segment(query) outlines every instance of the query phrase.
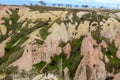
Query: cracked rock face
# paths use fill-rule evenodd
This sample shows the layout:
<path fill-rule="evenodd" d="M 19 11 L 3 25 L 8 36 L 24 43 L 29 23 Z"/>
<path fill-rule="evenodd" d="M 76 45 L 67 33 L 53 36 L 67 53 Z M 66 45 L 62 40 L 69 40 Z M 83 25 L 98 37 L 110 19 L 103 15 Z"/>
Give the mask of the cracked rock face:
<path fill-rule="evenodd" d="M 93 42 L 94 42 L 92 38 L 91 39 L 91 35 L 89 33 L 88 37 L 86 37 L 83 41 L 82 46 L 85 47 L 86 45 L 85 44 L 89 45 L 90 48 L 84 49 L 83 52 L 86 52 L 83 58 L 78 67 L 75 75 L 74 80 L 105 80 L 106 76 L 106 73 L 105 66 L 101 59 L 100 60 L 100 55 L 99 54 L 101 53 L 99 49 L 99 47 L 93 48 Z M 87 42 L 84 41 L 88 40 L 87 41 Z"/>

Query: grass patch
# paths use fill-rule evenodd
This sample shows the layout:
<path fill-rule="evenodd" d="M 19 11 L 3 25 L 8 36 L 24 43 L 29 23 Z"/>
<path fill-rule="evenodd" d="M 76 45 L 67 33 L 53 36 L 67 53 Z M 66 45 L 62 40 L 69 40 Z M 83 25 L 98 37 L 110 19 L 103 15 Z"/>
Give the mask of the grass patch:
<path fill-rule="evenodd" d="M 106 42 L 108 46 L 108 51 L 104 51 L 106 50 L 102 48 L 102 51 L 104 54 L 105 55 L 108 57 L 109 61 L 109 63 L 106 63 L 106 69 L 110 72 L 112 72 L 112 69 L 115 69 L 115 73 L 120 72 L 120 59 L 116 57 L 117 48 L 115 47 L 114 42 L 114 40 L 111 44 L 109 41 Z"/>

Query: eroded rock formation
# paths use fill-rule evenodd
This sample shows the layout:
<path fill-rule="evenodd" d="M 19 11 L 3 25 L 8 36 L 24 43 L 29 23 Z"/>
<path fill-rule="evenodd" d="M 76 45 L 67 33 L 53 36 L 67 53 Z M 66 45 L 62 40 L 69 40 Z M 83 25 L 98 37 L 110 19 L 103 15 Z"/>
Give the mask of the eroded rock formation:
<path fill-rule="evenodd" d="M 0 6 L 0 60 L 0 69 L 3 65 L 7 67 L 14 66 L 18 66 L 19 71 L 23 70 L 28 71 L 32 70 L 33 66 L 40 63 L 41 61 L 45 62 L 46 66 L 45 65 L 46 68 L 49 64 L 49 68 L 51 65 L 55 65 L 56 69 L 53 70 L 59 70 L 57 69 L 57 64 L 60 68 L 61 66 L 60 70 L 64 70 L 59 72 L 61 73 L 64 71 L 64 79 L 69 80 L 74 74 L 74 80 L 103 80 L 108 79 L 119 80 L 119 71 L 115 73 L 110 73 L 107 68 L 108 66 L 111 70 L 114 67 L 119 69 L 120 49 L 120 26 L 119 17 L 120 13 L 112 13 L 112 12 L 108 15 L 109 12 L 107 13 L 103 11 L 91 10 L 90 12 L 88 9 L 84 11 L 80 10 L 74 10 L 76 11 L 70 9 L 70 11 L 66 9 L 64 10 L 47 10 L 43 11 L 41 10 L 42 6 L 39 10 L 30 9 L 27 7 L 19 6 L 21 7 L 13 6 Z M 66 55 L 66 59 L 62 60 L 57 60 L 61 58 L 61 53 L 63 53 Z M 24 51 L 20 54 L 23 56 L 17 56 L 17 60 L 16 57 L 18 49 L 19 51 L 23 50 Z M 56 61 L 53 61 L 53 64 L 50 64 L 55 55 L 57 57 Z M 14 21 L 17 19 L 11 19 L 11 15 L 15 17 L 18 17 L 17 21 Z M 7 17 L 5 19 L 9 22 L 5 21 L 1 18 L 3 17 Z M 81 36 L 82 38 L 82 36 L 85 36 L 82 41 Z M 78 58 L 82 57 L 80 56 L 83 56 L 82 60 Z M 75 74 L 72 71 L 76 69 Z M 62 62 L 59 64 L 64 64 L 62 65 L 58 65 L 59 62 Z M 5 24 L 9 25 L 10 25 L 10 27 L 5 25 Z M 9 9 L 13 9 L 13 12 L 10 10 Z M 75 67 L 73 67 L 74 63 L 75 63 Z M 72 61 L 75 61 L 73 64 Z M 11 23 L 15 22 L 15 24 Z M 52 70 L 54 67 L 52 66 Z M 35 24 L 40 23 L 37 25 Z M 107 75 L 110 74 L 110 76 Z M 8 11 L 7 13 L 5 12 Z M 12 29 L 10 28 L 13 27 Z M 6 52 L 7 49 L 7 54 Z M 5 65 L 10 65 L 8 66 Z M 108 65 L 107 67 L 105 66 Z"/>
<path fill-rule="evenodd" d="M 84 56 L 78 67 L 75 75 L 74 80 L 105 80 L 106 76 L 106 73 L 105 66 L 102 60 L 101 61 L 99 54 L 100 56 L 101 52 L 99 48 L 100 47 L 93 48 L 95 47 L 93 47 L 95 43 L 93 39 L 92 39 L 90 34 L 85 38 L 84 39 L 82 45 L 82 52 L 81 52 Z M 85 48 L 86 47 L 88 48 Z"/>

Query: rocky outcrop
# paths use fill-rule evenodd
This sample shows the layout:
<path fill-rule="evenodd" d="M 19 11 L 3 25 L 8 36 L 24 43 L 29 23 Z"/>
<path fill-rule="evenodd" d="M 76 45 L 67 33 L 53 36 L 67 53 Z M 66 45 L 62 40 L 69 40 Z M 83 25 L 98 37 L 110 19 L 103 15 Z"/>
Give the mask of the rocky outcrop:
<path fill-rule="evenodd" d="M 18 10 L 18 13 L 21 17 L 30 10 L 29 8 L 22 6 L 17 7 L 19 6 L 0 6 L 0 24 L 4 22 L 2 19 L 2 17 L 9 17 L 7 13 L 5 12 L 8 11 L 11 15 L 11 11 L 10 13 L 9 9 L 15 10 Z"/>
<path fill-rule="evenodd" d="M 115 39 L 115 35 L 119 32 L 120 28 L 119 25 L 120 25 L 118 21 L 113 18 L 108 18 L 107 22 L 106 20 L 105 23 L 102 23 L 102 28 L 101 35 L 111 40 L 114 40 Z"/>
<path fill-rule="evenodd" d="M 0 35 L 5 35 L 7 31 L 7 30 L 6 26 L 2 25 L 0 25 L 0 32 L 1 30 Z"/>
<path fill-rule="evenodd" d="M 107 56 L 105 54 L 104 59 L 104 60 L 107 64 L 109 61 L 109 60 Z"/>
<path fill-rule="evenodd" d="M 69 69 L 66 67 L 64 70 L 64 80 L 70 80 L 70 76 Z"/>
<path fill-rule="evenodd" d="M 24 52 L 22 56 L 23 57 L 21 57 L 17 60 L 8 66 L 18 66 L 19 71 L 20 70 L 24 70 L 28 71 L 32 69 L 32 63 L 33 65 L 32 60 L 32 56 L 31 49 L 30 45 L 27 45 L 25 48 Z"/>
<path fill-rule="evenodd" d="M 64 53 L 67 57 L 64 64 L 64 62 L 62 62 L 62 59 L 57 61 L 60 63 L 58 73 L 59 71 L 62 75 L 63 69 L 64 71 L 65 80 L 69 80 L 69 76 L 73 76 L 72 71 L 75 70 L 70 68 L 74 65 L 71 60 L 75 61 L 75 67 L 76 68 L 77 66 L 77 69 L 75 75 L 74 80 L 105 80 L 106 77 L 112 77 L 110 76 L 105 76 L 110 72 L 106 73 L 105 65 L 109 64 L 109 62 L 112 63 L 112 61 L 117 65 L 119 64 L 115 61 L 118 60 L 114 55 L 115 54 L 120 60 L 120 24 L 118 19 L 116 19 L 116 15 L 118 18 L 120 13 L 113 13 L 108 16 L 106 15 L 107 11 L 104 13 L 103 11 L 97 10 L 93 11 L 95 10 L 90 11 L 89 9 L 85 10 L 83 8 L 83 11 L 78 9 L 74 11 L 68 9 L 63 10 L 61 9 L 54 10 L 54 9 L 40 11 L 35 11 L 26 7 L 19 6 L 19 7 L 15 6 L 11 6 L 3 7 L 5 6 L 0 6 L 0 34 L 1 38 L 0 39 L 0 54 L 1 64 L 3 64 L 8 61 L 12 62 L 13 61 L 13 63 L 8 66 L 18 66 L 19 71 L 20 70 L 24 70 L 28 71 L 32 69 L 32 66 L 41 62 L 42 61 L 47 63 L 48 64 L 44 67 L 49 67 L 48 65 L 51 61 L 51 57 L 53 57 L 62 54 L 60 53 Z M 18 22 L 22 23 L 18 29 L 15 29 L 16 31 L 12 35 L 13 29 L 14 31 L 13 27 L 9 32 L 7 37 L 6 34 L 9 29 L 9 26 L 5 26 L 1 23 L 4 22 L 1 18 L 4 16 L 7 17 L 11 16 L 9 15 L 4 11 L 8 11 L 9 14 L 13 14 L 9 11 L 10 8 L 15 10 L 18 11 L 18 15 L 21 17 L 18 20 Z M 9 40 L 11 41 L 6 49 L 7 51 L 9 46 L 12 51 L 14 46 L 15 49 L 19 48 L 19 50 L 24 48 L 24 50 L 21 57 L 14 61 L 10 57 L 15 57 L 14 54 L 16 54 L 11 52 L 14 55 L 7 56 L 11 60 L 7 59 L 6 58 L 5 52 L 6 43 L 10 41 Z M 106 40 L 113 42 L 114 41 L 115 46 L 117 49 L 117 51 L 112 51 L 113 45 L 109 45 Z M 114 79 L 116 80 L 119 79 L 119 75 L 116 75 Z M 13 20 L 9 20 L 8 24 L 12 24 Z M 95 32 L 99 29 L 101 35 L 98 36 L 99 33 Z M 10 36 L 8 36 L 12 33 L 11 38 L 12 36 L 13 40 L 10 40 Z M 40 24 L 36 26 L 38 20 Z M 41 25 L 44 21 L 45 23 L 43 26 Z M 81 55 L 83 56 L 82 60 L 80 59 Z M 111 51 L 110 55 L 109 56 L 109 51 Z M 82 39 L 81 36 L 85 36 Z M 29 30 L 28 33 L 25 31 Z M 2 36 L 1 35 L 5 35 L 6 36 Z M 99 42 L 97 38 L 99 38 Z M 63 45 L 65 46 L 61 46 L 61 44 Z M 80 52 L 80 54 L 76 53 Z M 116 52 L 116 53 L 112 53 L 112 52 Z M 105 63 L 105 64 L 104 65 L 103 60 Z M 44 32 L 42 31 L 47 30 Z M 9 39 L 5 38 L 8 37 Z M 77 42 L 80 41 L 80 43 Z M 104 54 L 102 52 L 103 50 Z M 39 7 L 42 8 L 44 7 Z M 92 37 L 91 35 L 92 32 Z M 100 38 L 98 37 L 101 36 Z M 81 43 L 82 40 L 82 45 Z M 65 43 L 66 45 L 63 44 Z M 80 62 L 79 64 L 77 63 Z"/>
<path fill-rule="evenodd" d="M 115 37 L 114 43 L 116 48 L 118 49 L 116 53 L 116 57 L 120 59 L 120 33 L 117 33 Z"/>
<path fill-rule="evenodd" d="M 63 47 L 63 50 L 66 55 L 67 55 L 67 60 L 70 56 L 71 54 L 71 47 L 70 43 L 68 43 L 64 46 L 66 47 Z"/>
<path fill-rule="evenodd" d="M 81 55 L 85 55 L 84 56 L 88 54 L 88 53 L 92 53 L 94 49 L 93 46 L 97 46 L 97 43 L 96 42 L 92 37 L 90 32 L 82 42 L 81 49 Z"/>
<path fill-rule="evenodd" d="M 85 55 L 84 56 L 78 67 L 75 75 L 74 80 L 105 80 L 106 76 L 106 73 L 105 66 L 101 59 L 100 58 L 101 51 L 100 51 L 99 47 L 93 48 L 93 46 L 95 43 L 90 34 L 89 33 L 88 37 L 85 38 L 82 43 L 82 47 L 81 50 L 82 50 L 81 54 Z M 86 47 L 88 48 L 85 48 Z"/>
<path fill-rule="evenodd" d="M 5 53 L 5 45 L 2 43 L 0 43 L 0 58 L 4 57 Z"/>
<path fill-rule="evenodd" d="M 100 46 L 106 49 L 108 48 L 108 46 L 104 40 L 102 40 L 102 43 L 101 41 Z"/>
<path fill-rule="evenodd" d="M 120 73 L 119 73 L 115 75 L 113 80 L 120 80 Z"/>
<path fill-rule="evenodd" d="M 28 40 L 30 42 L 24 42 L 28 44 L 24 46 L 27 46 L 24 48 L 24 52 L 21 58 L 20 58 L 16 61 L 11 64 L 10 67 L 11 65 L 15 66 L 18 66 L 19 70 L 25 69 L 23 70 L 28 70 L 32 69 L 32 65 L 35 64 L 36 64 L 42 61 L 49 63 L 51 62 L 51 57 L 56 56 L 54 55 L 58 55 L 62 52 L 62 48 L 60 47 L 59 46 L 60 42 L 67 42 L 69 39 L 69 37 L 66 29 L 64 24 L 62 22 L 61 26 L 56 23 L 50 28 L 49 32 L 51 32 L 51 34 L 47 36 L 47 37 L 44 41 L 42 45 L 38 46 L 37 43 L 36 45 L 34 40 L 35 38 Z M 69 58 L 71 53 L 71 46 L 69 42 L 64 48 L 65 49 L 63 49 L 65 53 L 67 56 L 67 58 Z M 25 64 L 26 63 L 28 64 Z"/>
<path fill-rule="evenodd" d="M 120 45 L 116 53 L 116 57 L 120 59 Z"/>
<path fill-rule="evenodd" d="M 81 11 L 76 14 L 80 19 L 83 15 L 84 15 L 90 12 Z"/>
<path fill-rule="evenodd" d="M 59 46 L 60 42 L 67 42 L 69 40 L 69 36 L 66 29 L 64 24 L 63 23 L 60 25 L 59 25 L 56 23 L 52 24 L 54 25 L 49 29 L 49 33 L 50 31 L 51 33 L 46 39 L 40 49 L 42 50 L 40 51 L 46 54 L 46 56 L 49 55 L 51 56 L 58 55 L 62 52 L 62 48 L 60 47 Z M 70 48 L 69 44 L 68 46 L 65 47 L 69 49 L 70 49 Z M 49 57 L 47 57 L 47 58 L 49 62 Z M 67 53 L 68 55 L 68 52 Z"/>
<path fill-rule="evenodd" d="M 114 43 L 117 48 L 119 47 L 120 43 L 120 33 L 117 33 L 115 37 L 115 39 Z"/>
<path fill-rule="evenodd" d="M 8 37 L 8 38 L 0 43 L 0 58 L 4 57 L 5 53 L 5 50 L 6 44 L 11 38 L 12 37 Z"/>

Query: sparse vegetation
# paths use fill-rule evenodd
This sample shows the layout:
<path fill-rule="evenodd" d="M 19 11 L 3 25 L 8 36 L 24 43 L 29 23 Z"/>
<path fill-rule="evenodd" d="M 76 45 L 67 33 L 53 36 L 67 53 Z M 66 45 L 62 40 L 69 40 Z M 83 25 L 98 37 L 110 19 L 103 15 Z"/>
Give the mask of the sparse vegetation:
<path fill-rule="evenodd" d="M 43 21 L 40 19 L 35 20 L 37 21 L 32 22 L 32 20 L 27 19 L 23 21 L 19 22 L 17 21 L 21 18 L 20 17 L 18 14 L 18 11 L 20 10 L 15 10 L 11 9 L 8 11 L 6 11 L 9 17 L 3 17 L 2 20 L 5 21 L 1 24 L 4 25 L 5 25 L 7 29 L 6 34 L 3 35 L 0 27 L 0 43 L 5 40 L 9 38 L 11 39 L 5 43 L 5 56 L 1 58 L 0 59 L 0 74 L 1 74 L 5 73 L 8 77 L 4 78 L 7 80 L 12 80 L 10 76 L 8 75 L 12 74 L 16 74 L 20 72 L 18 72 L 18 67 L 12 67 L 14 66 L 9 67 L 9 65 L 21 57 L 24 51 L 24 47 L 23 45 L 27 40 L 31 38 L 31 36 L 29 37 L 30 34 L 34 31 L 40 30 L 36 34 L 36 36 L 39 38 L 35 38 L 35 43 L 33 44 L 39 44 L 39 48 L 43 44 L 46 39 L 52 32 L 48 32 L 51 27 L 54 23 L 58 23 L 59 26 L 62 23 L 64 23 L 67 31 L 70 26 L 68 25 L 69 23 L 74 24 L 78 24 L 75 26 L 75 30 L 71 30 L 70 34 L 72 34 L 72 36 L 77 34 L 79 32 L 73 32 L 78 30 L 78 26 L 86 21 L 90 22 L 89 25 L 95 27 L 95 30 L 92 31 L 90 30 L 91 28 L 89 27 L 89 32 L 91 31 L 91 34 L 94 40 L 99 44 L 104 40 L 107 44 L 108 46 L 107 50 L 105 49 L 101 46 L 102 51 L 104 56 L 107 56 L 109 60 L 109 62 L 104 64 L 106 65 L 106 69 L 108 72 L 112 72 L 112 69 L 114 69 L 116 74 L 117 73 L 120 72 L 120 59 L 116 57 L 116 53 L 118 49 L 115 47 L 114 40 L 112 43 L 106 38 L 100 35 L 102 30 L 100 22 L 104 22 L 103 23 L 110 17 L 109 14 L 109 13 L 113 13 L 118 11 L 120 10 L 112 11 L 106 9 L 104 10 L 98 10 L 102 12 L 103 13 L 98 14 L 97 10 L 84 9 L 71 9 L 72 6 L 69 4 L 65 5 L 68 7 L 64 8 L 62 7 L 47 7 L 45 2 L 41 2 L 39 3 L 43 6 L 35 5 L 31 4 L 30 6 L 26 6 L 28 7 L 33 11 L 40 11 L 40 13 L 45 13 L 49 11 L 68 11 L 68 13 L 65 18 L 64 18 L 60 16 L 54 21 L 52 23 L 52 17 L 47 18 L 50 20 Z M 69 69 L 70 79 L 73 80 L 76 71 L 79 64 L 80 64 L 81 60 L 84 57 L 80 54 L 81 52 L 81 45 L 85 35 L 83 35 L 78 39 L 73 39 L 70 35 L 70 40 L 67 42 L 60 42 L 59 47 L 63 48 L 67 43 L 70 43 L 71 47 L 71 54 L 69 58 L 70 59 L 66 59 L 66 56 L 62 48 L 62 53 L 59 55 L 55 55 L 51 57 L 51 62 L 49 63 L 43 62 L 43 61 L 33 65 L 33 69 L 32 70 L 28 72 L 24 71 L 24 70 L 20 73 L 21 77 L 25 77 L 27 76 L 31 79 L 32 79 L 37 75 L 41 73 L 51 73 L 56 74 L 58 75 L 60 79 L 64 80 L 63 75 L 64 77 L 63 71 L 66 67 Z M 80 19 L 77 15 L 78 12 L 82 11 L 89 12 L 81 16 Z M 69 19 L 69 14 L 71 14 L 73 15 L 72 19 L 73 20 Z M 115 17 L 116 20 L 120 22 L 120 19 L 117 17 Z M 29 26 L 30 23 L 36 24 L 33 26 Z M 84 5 L 82 6 L 87 8 L 90 6 L 86 5 Z M 60 6 L 64 6 L 63 4 L 59 4 L 57 5 Z M 106 25 L 109 27 L 111 25 L 110 23 Z M 56 6 L 57 4 L 53 4 L 53 6 Z M 23 26 L 24 23 L 28 23 L 27 24 Z M 78 6 L 79 5 L 75 5 L 76 7 L 77 8 Z M 99 46 L 93 46 L 94 48 Z M 69 36 L 69 31 L 68 34 Z"/>
<path fill-rule="evenodd" d="M 81 54 L 81 48 L 82 40 L 83 40 L 85 36 L 81 36 L 80 39 L 75 39 L 71 41 L 71 48 L 72 48 L 71 52 L 72 50 L 70 58 L 69 57 L 68 62 L 69 66 L 68 67 L 70 71 L 70 75 L 71 79 L 74 77 L 76 70 L 83 56 L 81 56 L 80 52 Z"/>
<path fill-rule="evenodd" d="M 7 18 L 5 17 L 1 18 L 4 20 L 4 23 L 1 23 L 7 27 L 7 31 L 5 35 L 1 35 L 0 38 L 0 42 L 1 42 L 6 39 L 10 36 L 16 33 L 19 28 L 21 27 L 22 23 L 21 21 L 21 23 L 17 23 L 17 22 L 19 18 L 18 11 L 10 9 L 10 10 L 12 14 L 11 14 L 7 11 L 6 13 L 11 17 Z"/>
<path fill-rule="evenodd" d="M 94 19 L 89 21 L 96 21 L 97 23 L 96 30 L 91 32 L 91 34 L 94 40 L 95 39 L 99 45 L 99 42 L 100 44 L 103 39 L 107 44 L 108 46 L 108 51 L 106 51 L 106 50 L 102 48 L 102 50 L 105 56 L 106 55 L 110 61 L 108 62 L 110 63 L 106 63 L 106 69 L 110 72 L 112 72 L 113 67 L 115 70 L 115 72 L 119 71 L 120 62 L 119 64 L 119 62 L 120 58 L 119 60 L 116 56 L 116 53 L 117 49 L 114 44 L 114 40 L 111 44 L 107 38 L 102 37 L 100 33 L 101 33 L 102 29 L 100 24 L 100 20 L 101 22 L 103 18 L 104 19 L 106 20 L 110 17 L 109 16 L 105 16 L 107 17 L 100 15 L 95 15 L 99 17 L 95 19 L 93 16 Z"/>
<path fill-rule="evenodd" d="M 7 27 L 7 31 L 5 35 L 1 35 L 0 39 L 0 43 L 1 42 L 9 37 L 11 37 L 11 40 L 10 41 L 6 43 L 6 48 L 5 46 L 6 53 L 4 57 L 0 60 L 0 64 L 5 65 L 3 66 L 8 66 L 8 65 L 16 60 L 21 56 L 23 52 L 23 48 L 20 46 L 29 38 L 28 35 L 33 31 L 34 31 L 39 28 L 44 26 L 48 25 L 48 21 L 44 22 L 42 21 L 38 21 L 34 24 L 37 24 L 33 27 L 30 27 L 29 29 L 28 24 L 32 21 L 27 21 L 27 23 L 23 28 L 22 25 L 25 21 L 21 22 L 18 22 L 19 17 L 18 12 L 19 11 L 13 10 L 10 9 L 10 10 L 12 14 L 9 14 L 9 12 L 6 13 L 8 13 L 10 17 L 8 18 L 3 18 L 4 21 L 6 21 L 2 24 L 5 25 Z M 45 30 L 46 32 L 46 27 L 44 28 Z M 10 22 L 11 20 L 11 24 Z"/>
<path fill-rule="evenodd" d="M 112 72 L 113 68 L 115 71 L 115 73 L 120 72 L 119 65 L 120 67 L 120 62 L 119 61 L 120 59 L 116 57 L 117 48 L 115 47 L 114 42 L 114 40 L 111 44 L 108 40 L 105 40 L 108 46 L 108 51 L 106 51 L 103 47 L 102 50 L 105 56 L 106 55 L 108 57 L 109 61 L 109 63 L 106 63 L 106 69 L 110 72 Z"/>

